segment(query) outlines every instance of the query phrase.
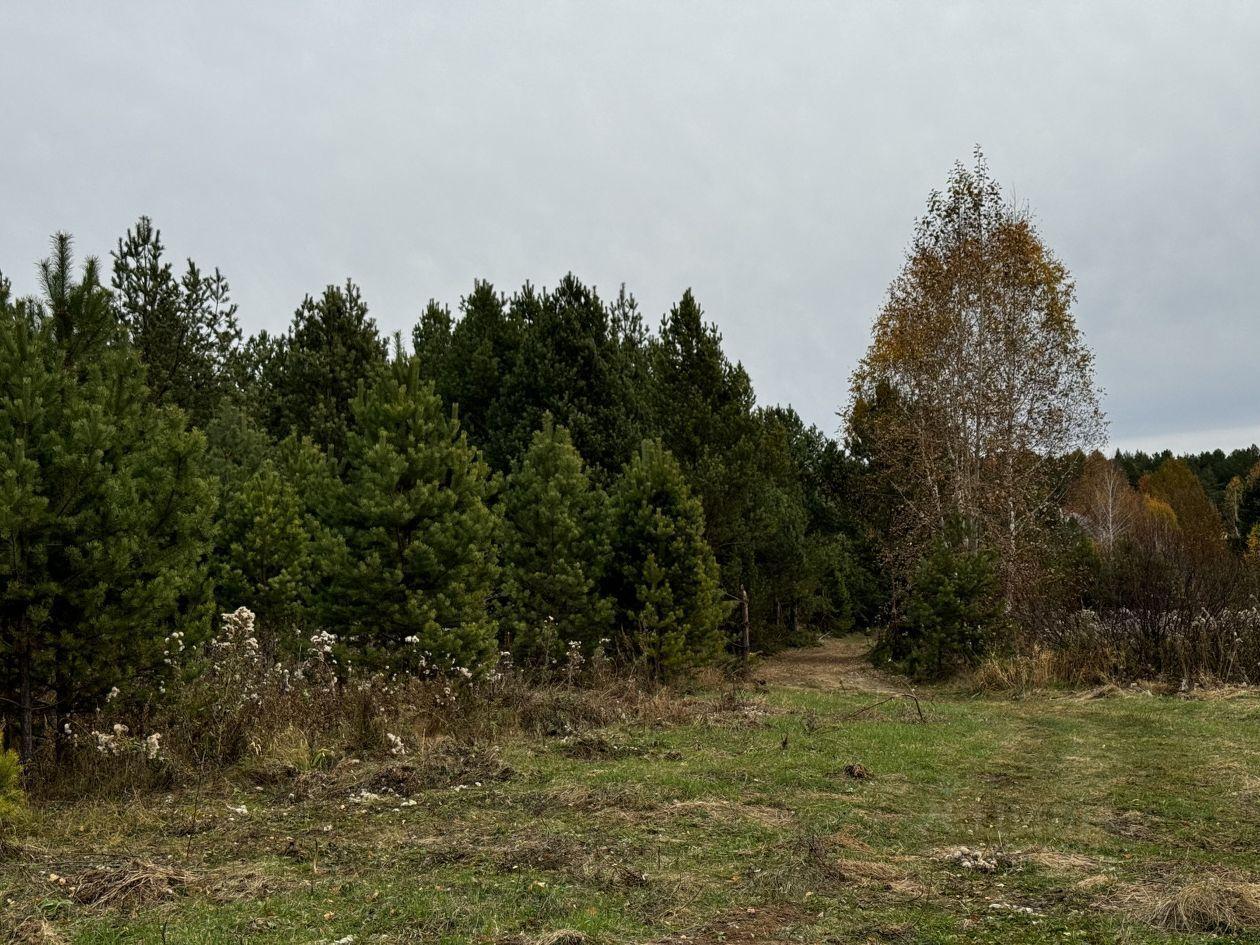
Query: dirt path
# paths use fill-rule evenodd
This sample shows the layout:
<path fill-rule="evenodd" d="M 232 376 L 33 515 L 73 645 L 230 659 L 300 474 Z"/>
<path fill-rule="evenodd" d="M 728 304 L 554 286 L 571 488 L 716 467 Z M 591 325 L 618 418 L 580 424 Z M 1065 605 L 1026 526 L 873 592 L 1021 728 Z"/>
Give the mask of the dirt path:
<path fill-rule="evenodd" d="M 872 640 L 859 634 L 836 638 L 824 638 L 818 646 L 793 648 L 767 659 L 754 670 L 755 677 L 768 685 L 827 690 L 847 690 L 876 693 L 903 693 L 909 688 L 902 678 L 879 671 L 871 665 L 868 656 Z"/>

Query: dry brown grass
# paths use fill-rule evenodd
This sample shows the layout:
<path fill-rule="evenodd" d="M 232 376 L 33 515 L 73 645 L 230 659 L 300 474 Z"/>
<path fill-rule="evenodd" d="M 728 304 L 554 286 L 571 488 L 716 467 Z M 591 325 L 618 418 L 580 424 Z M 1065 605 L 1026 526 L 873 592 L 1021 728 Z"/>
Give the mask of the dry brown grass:
<path fill-rule="evenodd" d="M 533 940 L 531 945 L 583 945 L 588 941 L 588 937 L 582 932 L 568 929 L 559 929 L 545 934 Z"/>
<path fill-rule="evenodd" d="M 1099 873 L 1087 876 L 1073 883 L 1072 888 L 1081 892 L 1094 893 L 1114 886 L 1118 880 L 1112 875 Z"/>
<path fill-rule="evenodd" d="M 132 908 L 185 893 L 193 879 L 192 875 L 181 869 L 144 860 L 134 859 L 123 863 L 94 866 L 67 877 L 66 882 L 72 898 L 80 904 L 107 908 Z"/>
<path fill-rule="evenodd" d="M 764 945 L 771 942 L 801 941 L 799 930 L 802 925 L 808 925 L 813 916 L 801 906 L 785 903 L 767 907 L 755 907 L 735 908 L 725 915 L 699 926 L 682 930 L 654 941 L 651 945 L 721 945 L 725 943 L 745 943 L 749 945 Z"/>
<path fill-rule="evenodd" d="M 848 858 L 837 858 L 833 863 L 845 881 L 857 883 L 875 883 L 883 885 L 907 878 L 903 871 L 888 863 L 872 860 L 863 860 Z"/>
<path fill-rule="evenodd" d="M 960 687 L 971 692 L 1023 695 L 1036 691 L 1057 687 L 1107 686 L 1112 682 L 1096 663 L 1082 659 L 1077 654 L 1035 644 L 1017 653 L 990 654 L 960 682 Z"/>
<path fill-rule="evenodd" d="M 33 914 L 18 920 L 12 929 L 7 930 L 7 935 L 0 939 L 6 945 L 64 945 L 66 940 L 43 915 Z"/>
<path fill-rule="evenodd" d="M 1097 871 L 1101 866 L 1097 859 L 1077 853 L 1068 853 L 1050 850 L 1031 850 L 1022 854 L 1022 860 L 1036 865 L 1056 873 L 1068 873 L 1091 872 Z"/>
<path fill-rule="evenodd" d="M 516 934 L 496 939 L 496 945 L 584 945 L 591 940 L 582 932 L 570 929 L 557 929 L 538 936 L 529 936 Z"/>
<path fill-rule="evenodd" d="M 717 821 L 727 821 L 735 818 L 752 820 L 767 827 L 780 828 L 790 825 L 796 819 L 792 811 L 760 805 L 734 802 L 721 799 L 696 799 L 692 800 L 671 802 L 662 808 L 661 812 L 670 816 L 683 816 L 698 813 Z"/>
<path fill-rule="evenodd" d="M 1127 888 L 1118 898 L 1119 904 L 1136 917 L 1160 929 L 1181 932 L 1242 933 L 1260 928 L 1260 884 L 1236 882 L 1215 878 L 1196 881 L 1173 887 L 1161 886 L 1135 886 Z"/>

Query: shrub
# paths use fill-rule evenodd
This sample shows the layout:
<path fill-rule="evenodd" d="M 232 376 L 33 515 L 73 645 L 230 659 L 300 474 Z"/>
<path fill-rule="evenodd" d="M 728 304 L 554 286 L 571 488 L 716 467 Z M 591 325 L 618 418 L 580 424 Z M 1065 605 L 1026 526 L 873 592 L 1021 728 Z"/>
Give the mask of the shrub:
<path fill-rule="evenodd" d="M 24 796 L 21 786 L 21 769 L 17 753 L 13 751 L 0 749 L 0 825 L 4 824 L 20 811 L 24 803 Z"/>

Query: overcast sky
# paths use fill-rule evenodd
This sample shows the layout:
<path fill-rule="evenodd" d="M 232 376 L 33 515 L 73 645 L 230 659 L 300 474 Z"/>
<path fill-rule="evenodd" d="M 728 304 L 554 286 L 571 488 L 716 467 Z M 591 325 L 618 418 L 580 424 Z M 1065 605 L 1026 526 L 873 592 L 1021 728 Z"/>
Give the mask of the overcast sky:
<path fill-rule="evenodd" d="M 752 375 L 762 402 L 788 402 L 831 433 L 873 319 L 930 192 L 980 142 L 1001 184 L 1035 211 L 1042 233 L 1078 279 L 1078 321 L 1095 351 L 1115 444 L 1225 449 L 1260 439 L 1260 3 L 697 3 L 341 3 L 4 3 L 0 8 L 0 266 L 21 292 L 34 289 L 34 266 L 54 229 L 74 232 L 80 252 L 107 257 L 118 236 L 143 212 L 156 219 L 173 257 L 221 267 L 231 281 L 246 331 L 284 328 L 303 294 L 354 277 L 382 329 L 408 329 L 431 296 L 454 305 L 479 277 L 509 292 L 527 279 L 549 286 L 570 269 L 609 295 L 624 281 L 653 323 L 689 285 Z"/>

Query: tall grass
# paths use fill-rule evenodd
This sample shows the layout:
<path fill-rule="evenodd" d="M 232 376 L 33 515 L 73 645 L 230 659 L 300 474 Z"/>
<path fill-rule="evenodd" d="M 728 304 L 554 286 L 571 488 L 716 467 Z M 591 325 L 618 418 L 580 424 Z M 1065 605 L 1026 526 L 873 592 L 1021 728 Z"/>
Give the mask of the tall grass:
<path fill-rule="evenodd" d="M 1118 608 L 1100 613 L 1086 609 L 1063 617 L 1017 639 L 1012 650 L 988 657 L 970 678 L 979 688 L 1020 691 L 1054 685 L 1090 685 L 1160 679 L 1180 689 L 1223 684 L 1260 685 L 1260 605 L 1244 608 L 1222 608 L 1214 612 L 1204 609 L 1192 614 L 1177 608 L 1153 614 Z"/>
<path fill-rule="evenodd" d="M 574 647 L 566 659 L 547 667 L 518 667 L 506 656 L 489 670 L 434 669 L 421 675 L 362 671 L 338 661 L 336 640 L 319 632 L 292 657 L 277 656 L 280 647 L 256 634 L 252 614 L 243 609 L 224 616 L 223 628 L 203 652 L 190 655 L 187 679 L 156 698 L 119 696 L 95 714 L 70 720 L 54 744 L 46 744 L 27 767 L 31 792 L 42 799 L 123 795 L 203 782 L 235 768 L 261 782 L 333 765 L 352 756 L 410 757 L 428 752 L 441 742 L 478 743 L 512 732 L 563 736 L 622 721 L 683 719 L 696 708 L 687 699 L 632 670 L 616 668 L 600 652 L 588 658 Z"/>

